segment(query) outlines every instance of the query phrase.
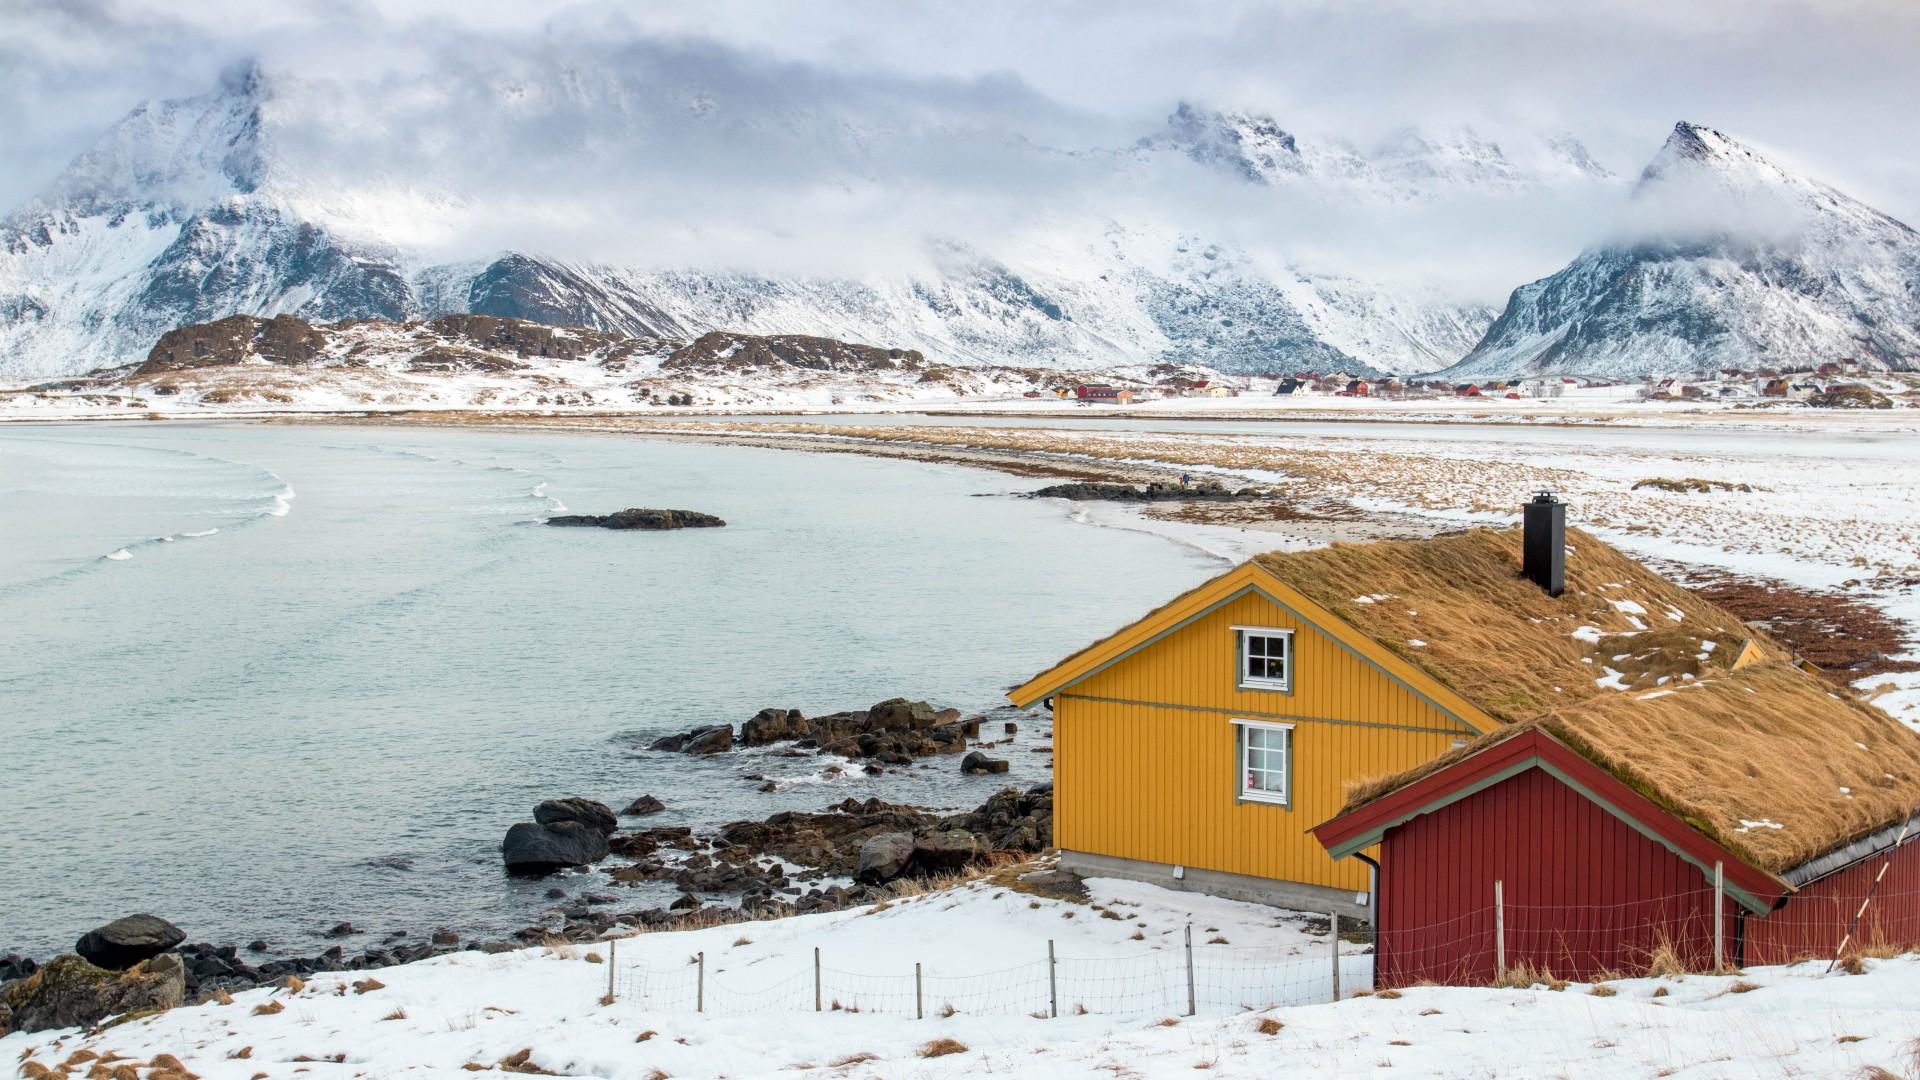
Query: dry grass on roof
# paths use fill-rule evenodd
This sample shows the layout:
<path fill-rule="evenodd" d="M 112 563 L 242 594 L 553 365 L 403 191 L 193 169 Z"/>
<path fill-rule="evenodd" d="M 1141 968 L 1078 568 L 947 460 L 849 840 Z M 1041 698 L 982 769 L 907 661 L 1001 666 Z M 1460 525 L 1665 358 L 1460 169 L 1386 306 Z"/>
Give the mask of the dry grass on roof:
<path fill-rule="evenodd" d="M 1394 791 L 1528 729 L 1541 728 L 1754 866 L 1777 874 L 1920 810 L 1920 739 L 1898 722 L 1818 678 L 1780 662 L 1730 672 L 1674 690 L 1599 695 L 1520 725 L 1510 725 L 1414 769 L 1349 785 L 1348 810 Z"/>
<path fill-rule="evenodd" d="M 1555 599 L 1522 576 L 1521 530 L 1503 530 L 1479 529 L 1436 539 L 1333 546 L 1301 552 L 1273 552 L 1255 560 L 1282 580 L 1504 722 L 1519 722 L 1599 695 L 1650 690 L 1724 673 L 1748 638 L 1760 636 L 1770 659 L 1784 656 L 1775 645 L 1727 613 L 1579 530 L 1569 530 L 1565 593 Z"/>
<path fill-rule="evenodd" d="M 1910 815 L 1920 806 L 1920 739 L 1902 724 L 1814 676 L 1782 663 L 1745 669 L 1730 677 L 1669 693 L 1609 695 L 1542 717 L 1541 726 L 1754 865 L 1777 873 Z"/>

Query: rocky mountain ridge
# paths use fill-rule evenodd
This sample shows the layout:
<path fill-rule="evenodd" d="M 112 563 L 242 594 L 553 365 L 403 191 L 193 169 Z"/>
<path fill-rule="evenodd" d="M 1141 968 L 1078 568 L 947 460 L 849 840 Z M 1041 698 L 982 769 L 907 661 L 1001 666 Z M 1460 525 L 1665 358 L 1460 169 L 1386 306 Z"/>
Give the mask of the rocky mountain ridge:
<path fill-rule="evenodd" d="M 460 86 L 497 106 L 501 147 L 454 138 L 440 157 L 403 158 L 375 174 L 354 173 L 338 122 L 340 89 L 242 67 L 206 95 L 140 104 L 37 196 L 0 222 L 0 378 L 64 376 L 130 361 L 166 330 L 239 314 L 406 321 L 467 312 L 643 336 L 692 338 L 712 329 L 896 342 L 949 364 L 1090 368 L 1171 361 L 1237 371 L 1336 367 L 1361 373 L 1430 369 L 1457 357 L 1476 341 L 1495 313 L 1450 296 L 1440 283 L 1383 283 L 1360 274 L 1278 265 L 1191 230 L 1119 215 L 1101 199 L 1142 197 L 1129 170 L 1146 162 L 1177 180 L 1203 162 L 1205 140 L 1245 141 L 1264 130 L 1321 164 L 1317 176 L 1367 198 L 1402 200 L 1475 182 L 1459 165 L 1462 143 L 1411 138 L 1374 163 L 1336 146 L 1299 142 L 1268 120 L 1179 107 L 1163 132 L 1124 152 L 1048 144 L 969 115 L 930 124 L 908 110 L 830 100 L 802 110 L 696 96 L 650 72 L 499 77 Z M 912 267 L 857 273 L 759 272 L 709 264 L 566 257 L 518 247 L 449 260 L 433 237 L 485 229 L 489 208 L 463 181 L 494 159 L 463 157 L 544 138 L 544 122 L 577 126 L 580 145 L 638 147 L 661 160 L 738 145 L 806 161 L 822 184 L 879 190 L 915 180 L 890 174 L 893 162 L 971 146 L 1008 157 L 1007 168 L 1086 187 L 1088 202 L 1049 216 L 1043 232 L 1019 243 L 930 234 L 919 239 Z M 526 163 L 566 175 L 608 166 L 577 146 Z M 1535 186 L 1557 182 L 1503 163 L 1500 175 Z M 578 212 L 618 214 L 584 192 Z M 1247 174 L 1250 189 L 1271 188 L 1274 176 Z"/>
<path fill-rule="evenodd" d="M 284 313 L 268 318 L 240 314 L 163 333 L 142 361 L 28 387 L 28 393 L 101 395 L 225 406 L 544 408 L 562 406 L 629 409 L 659 405 L 823 404 L 1059 392 L 1086 376 L 1042 368 L 942 365 L 915 350 L 873 346 L 805 335 L 757 335 L 712 331 L 693 338 L 639 337 L 589 327 L 561 326 L 487 315 L 455 314 L 402 322 L 358 318 L 320 325 Z M 1218 378 L 1206 369 L 1161 364 L 1151 369 L 1110 370 L 1104 376 L 1133 385 L 1172 378 Z"/>
<path fill-rule="evenodd" d="M 1464 379 L 1521 374 L 1587 374 L 1632 379 L 1663 373 L 1802 366 L 1852 359 L 1872 367 L 1910 371 L 1920 366 L 1920 233 L 1819 181 L 1802 176 L 1713 129 L 1681 122 L 1639 178 L 1632 198 L 1648 220 L 1642 235 L 1590 248 L 1556 274 L 1516 289 L 1504 312 L 1473 351 L 1443 374 Z"/>

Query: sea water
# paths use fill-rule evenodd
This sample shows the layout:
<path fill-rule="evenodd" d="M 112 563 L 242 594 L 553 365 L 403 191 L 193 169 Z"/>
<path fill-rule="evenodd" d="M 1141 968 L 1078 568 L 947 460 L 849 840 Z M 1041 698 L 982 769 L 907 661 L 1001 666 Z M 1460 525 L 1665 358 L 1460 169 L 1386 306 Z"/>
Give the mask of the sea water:
<path fill-rule="evenodd" d="M 961 777 L 953 757 L 898 775 L 825 777 L 826 760 L 755 751 L 698 759 L 643 750 L 653 737 L 703 724 L 741 721 L 768 705 L 827 713 L 901 695 L 976 710 L 1002 703 L 1004 689 L 1221 568 L 1217 562 L 1152 534 L 1079 525 L 1056 503 L 1009 497 L 1038 483 L 972 469 L 858 457 L 597 436 L 365 426 L 167 424 L 0 427 L 0 949 L 44 957 L 96 924 L 138 910 L 173 919 L 195 940 L 313 949 L 325 927 L 350 920 L 367 943 L 395 930 L 500 935 L 539 918 L 553 882 L 509 879 L 500 868 L 498 840 L 541 799 L 578 793 L 618 807 L 649 792 L 671 807 L 646 823 L 706 825 L 871 796 L 959 810 L 974 807 L 1010 778 Z M 726 529 L 652 533 L 544 527 L 548 514 L 608 512 L 633 505 L 718 513 Z M 1044 780 L 1049 759 L 1037 721 L 1003 748 L 1019 784 Z M 635 907 L 664 900 L 584 875 L 561 879 L 569 892 L 614 892 Z"/>

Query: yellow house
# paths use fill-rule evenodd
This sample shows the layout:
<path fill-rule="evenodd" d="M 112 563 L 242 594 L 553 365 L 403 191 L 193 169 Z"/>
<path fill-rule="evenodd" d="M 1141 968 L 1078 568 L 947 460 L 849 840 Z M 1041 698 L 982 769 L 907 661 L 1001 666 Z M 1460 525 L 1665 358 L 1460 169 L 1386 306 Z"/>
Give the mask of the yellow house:
<path fill-rule="evenodd" d="M 1355 860 L 1333 861 L 1308 830 L 1341 810 L 1347 782 L 1413 767 L 1499 725 L 1479 709 L 1292 586 L 1274 567 L 1278 554 L 1239 565 L 1069 658 L 1008 693 L 1018 707 L 1049 700 L 1055 717 L 1055 841 L 1064 867 L 1086 876 L 1123 877 L 1294 908 L 1366 915 L 1371 888 L 1369 867 Z"/>
<path fill-rule="evenodd" d="M 1016 706 L 1051 701 L 1055 740 L 1054 838 L 1064 867 L 1086 876 L 1118 876 L 1290 907 L 1370 917 L 1374 851 L 1336 863 L 1308 831 L 1342 811 L 1350 783 L 1408 770 L 1499 727 L 1623 689 L 1650 692 L 1751 662 L 1746 628 L 1589 535 L 1564 528 L 1563 505 L 1547 496 L 1528 505 L 1526 529 L 1476 530 L 1440 538 L 1268 553 L 1224 573 L 1010 691 Z M 1617 657 L 1681 631 L 1728 647 L 1697 647 L 1665 668 L 1641 670 Z"/>

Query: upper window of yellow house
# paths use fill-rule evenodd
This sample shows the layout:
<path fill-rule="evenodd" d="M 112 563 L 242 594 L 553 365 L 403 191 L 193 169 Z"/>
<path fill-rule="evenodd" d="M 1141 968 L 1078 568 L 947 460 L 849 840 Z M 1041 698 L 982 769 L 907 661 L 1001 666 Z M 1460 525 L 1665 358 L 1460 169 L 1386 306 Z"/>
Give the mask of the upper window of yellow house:
<path fill-rule="evenodd" d="M 1234 627 L 1238 635 L 1238 686 L 1243 689 L 1291 691 L 1293 657 L 1292 630 L 1252 627 Z"/>

